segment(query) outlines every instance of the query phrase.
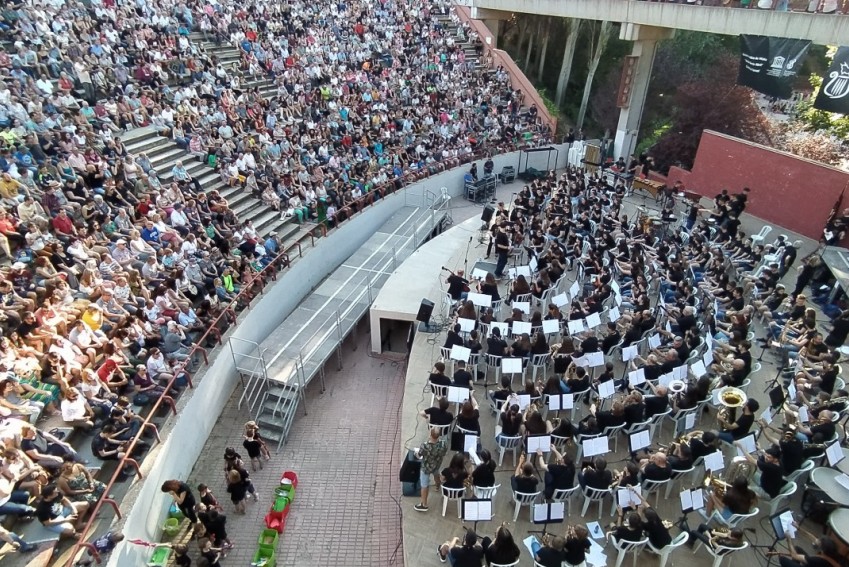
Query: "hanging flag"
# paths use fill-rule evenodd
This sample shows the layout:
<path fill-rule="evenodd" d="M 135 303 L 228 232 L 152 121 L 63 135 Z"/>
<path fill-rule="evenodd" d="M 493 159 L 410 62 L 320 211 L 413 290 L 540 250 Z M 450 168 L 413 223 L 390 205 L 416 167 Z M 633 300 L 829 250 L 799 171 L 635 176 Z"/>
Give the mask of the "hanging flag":
<path fill-rule="evenodd" d="M 786 99 L 791 98 L 794 79 L 811 43 L 807 40 L 748 35 L 741 35 L 741 59 L 737 83 L 751 88 L 768 96 Z"/>
<path fill-rule="evenodd" d="M 813 107 L 825 111 L 849 115 L 849 47 L 841 46 L 836 53 L 821 86 Z"/>

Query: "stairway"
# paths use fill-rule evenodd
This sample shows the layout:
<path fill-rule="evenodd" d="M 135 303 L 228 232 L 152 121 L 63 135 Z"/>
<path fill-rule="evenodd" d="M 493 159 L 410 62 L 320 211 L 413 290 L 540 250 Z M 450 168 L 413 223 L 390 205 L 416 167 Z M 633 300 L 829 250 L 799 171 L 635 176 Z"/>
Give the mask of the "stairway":
<path fill-rule="evenodd" d="M 228 202 L 230 207 L 240 220 L 251 220 L 258 234 L 264 237 L 273 232 L 277 232 L 281 243 L 299 231 L 299 225 L 291 219 L 282 220 L 279 212 L 275 211 L 239 187 L 229 187 L 213 169 L 199 160 L 167 138 L 157 135 L 153 128 L 135 128 L 120 137 L 129 152 L 135 155 L 145 152 L 163 184 L 171 183 L 172 175 L 171 170 L 177 161 L 182 161 L 185 168 L 192 177 L 198 180 L 204 191 L 217 190 Z M 191 40 L 200 45 L 209 55 L 214 55 L 225 65 L 238 64 L 240 56 L 237 48 L 228 44 L 217 45 L 213 42 L 204 40 L 201 33 L 195 32 L 190 35 Z M 276 97 L 276 88 L 270 77 L 247 77 L 242 84 L 243 88 L 258 87 L 261 94 L 265 97 Z"/>

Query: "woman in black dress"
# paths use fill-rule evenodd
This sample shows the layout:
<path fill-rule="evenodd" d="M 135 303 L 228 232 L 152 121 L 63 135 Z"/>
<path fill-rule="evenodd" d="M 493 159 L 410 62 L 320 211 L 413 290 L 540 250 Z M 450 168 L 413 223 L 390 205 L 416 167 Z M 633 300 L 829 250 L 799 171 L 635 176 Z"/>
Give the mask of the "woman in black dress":
<path fill-rule="evenodd" d="M 182 514 L 194 524 L 198 524 L 198 518 L 195 511 L 196 501 L 194 496 L 189 486 L 184 482 L 177 480 L 169 480 L 164 482 L 161 487 L 161 491 L 171 495 Z"/>

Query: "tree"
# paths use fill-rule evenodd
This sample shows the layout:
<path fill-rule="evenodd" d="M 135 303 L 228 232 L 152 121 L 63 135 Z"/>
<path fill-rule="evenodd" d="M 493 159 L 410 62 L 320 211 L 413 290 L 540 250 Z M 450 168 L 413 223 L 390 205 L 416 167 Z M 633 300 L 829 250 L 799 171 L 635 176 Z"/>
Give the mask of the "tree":
<path fill-rule="evenodd" d="M 798 103 L 796 111 L 796 120 L 809 130 L 814 131 L 821 131 L 834 136 L 845 139 L 849 137 L 849 116 L 828 112 L 814 108 L 813 104 L 818 94 L 822 84 L 822 77 L 814 74 L 810 75 L 810 83 L 814 87 L 814 91 L 810 98 Z"/>
<path fill-rule="evenodd" d="M 702 77 L 681 85 L 672 98 L 672 126 L 650 150 L 661 171 L 667 171 L 669 167 L 680 163 L 686 167 L 692 166 L 703 130 L 708 129 L 762 144 L 771 145 L 771 133 L 769 123 L 757 106 L 753 91 L 745 87 L 736 85 L 739 61 L 732 56 L 726 55 L 717 60 L 716 65 Z"/>
<path fill-rule="evenodd" d="M 555 94 L 555 103 L 557 107 L 562 106 L 572 67 L 574 52 L 583 19 L 569 19 L 567 25 L 567 35 L 564 53 Z"/>
<path fill-rule="evenodd" d="M 602 21 L 599 27 L 593 24 L 593 28 L 598 27 L 598 34 L 593 33 L 596 30 L 590 30 L 590 43 L 589 50 L 590 56 L 588 69 L 579 111 L 576 123 L 577 130 L 582 128 L 593 83 L 595 74 L 602 56 L 610 39 L 613 26 L 612 22 L 608 21 Z"/>
<path fill-rule="evenodd" d="M 552 19 L 545 18 L 544 28 L 542 42 L 537 63 L 537 76 L 536 80 L 537 84 L 542 83 L 543 77 L 543 71 L 549 42 L 551 33 L 552 23 Z"/>
<path fill-rule="evenodd" d="M 839 140 L 823 131 L 812 132 L 806 129 L 803 123 L 796 121 L 786 123 L 779 123 L 774 130 L 773 138 L 777 148 L 794 154 L 804 158 L 831 165 L 841 165 L 842 157 Z"/>
<path fill-rule="evenodd" d="M 527 50 L 523 67 L 523 71 L 526 73 L 529 72 L 529 67 L 532 56 L 534 42 L 534 38 L 540 35 L 540 32 L 542 23 L 542 19 L 537 19 L 536 26 L 536 33 L 532 33 L 530 36 Z M 528 26 L 532 28 L 532 23 L 529 23 Z"/>

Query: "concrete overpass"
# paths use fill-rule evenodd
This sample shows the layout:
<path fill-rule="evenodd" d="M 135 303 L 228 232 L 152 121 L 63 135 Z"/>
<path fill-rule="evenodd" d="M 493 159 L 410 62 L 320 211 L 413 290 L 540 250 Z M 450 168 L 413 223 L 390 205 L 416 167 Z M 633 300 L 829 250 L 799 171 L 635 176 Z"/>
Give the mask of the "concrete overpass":
<path fill-rule="evenodd" d="M 849 16 L 830 14 L 811 14 L 803 12 L 785 12 L 755 9 L 745 9 L 691 5 L 686 3 L 672 3 L 629 0 L 472 0 L 468 3 L 472 8 L 472 16 L 476 19 L 504 19 L 504 15 L 493 12 L 522 13 L 636 24 L 647 26 L 731 35 L 750 34 L 811 40 L 814 44 L 829 45 L 845 44 L 849 38 Z"/>
<path fill-rule="evenodd" d="M 636 148 L 642 113 L 658 42 L 673 36 L 676 29 L 731 35 L 749 34 L 811 40 L 814 44 L 835 45 L 846 44 L 849 39 L 849 16 L 841 14 L 817 14 L 738 8 L 630 0 L 462 0 L 458 3 L 470 5 L 472 18 L 484 21 L 497 37 L 500 21 L 508 19 L 513 13 L 522 13 L 567 18 L 619 22 L 620 26 L 620 39 L 634 41 L 630 60 L 633 65 L 628 72 L 631 77 L 630 90 L 625 103 L 620 108 L 620 114 L 614 141 L 614 157 L 627 157 Z"/>

